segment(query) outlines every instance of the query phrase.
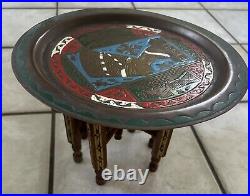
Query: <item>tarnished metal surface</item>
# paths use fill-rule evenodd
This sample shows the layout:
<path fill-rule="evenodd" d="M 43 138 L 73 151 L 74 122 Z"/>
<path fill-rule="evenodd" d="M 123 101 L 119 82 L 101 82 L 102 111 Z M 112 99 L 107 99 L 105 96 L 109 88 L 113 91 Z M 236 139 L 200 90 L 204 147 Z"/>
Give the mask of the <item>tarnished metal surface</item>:
<path fill-rule="evenodd" d="M 102 124 L 109 127 L 135 129 L 152 130 L 166 129 L 184 126 L 204 121 L 215 117 L 231 109 L 245 94 L 247 87 L 247 68 L 239 54 L 227 43 L 213 33 L 189 23 L 169 17 L 147 12 L 125 9 L 89 9 L 61 15 L 47 20 L 33 27 L 20 38 L 13 51 L 12 60 L 13 69 L 20 83 L 33 95 L 43 102 L 56 109 L 83 121 Z"/>
<path fill-rule="evenodd" d="M 206 91 L 212 82 L 213 76 L 213 68 L 212 61 L 198 45 L 183 37 L 170 32 L 143 26 L 133 25 L 103 24 L 105 25 L 90 25 L 90 27 L 80 28 L 72 30 L 69 34 L 73 36 L 63 37 L 52 50 L 50 66 L 53 73 L 61 85 L 70 90 L 74 94 L 109 106 L 134 109 L 161 108 L 169 107 L 187 102 L 199 96 Z"/>

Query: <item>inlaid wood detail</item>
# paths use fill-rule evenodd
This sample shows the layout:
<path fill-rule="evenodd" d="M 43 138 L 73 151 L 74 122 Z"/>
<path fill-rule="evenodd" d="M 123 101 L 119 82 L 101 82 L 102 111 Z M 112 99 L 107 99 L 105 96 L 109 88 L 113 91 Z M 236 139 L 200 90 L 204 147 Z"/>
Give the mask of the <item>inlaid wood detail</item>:
<path fill-rule="evenodd" d="M 81 121 L 78 120 L 64 114 L 65 124 L 66 128 L 66 132 L 69 143 L 71 143 L 73 151 L 73 157 L 74 161 L 78 163 L 82 162 L 81 142 L 82 135 L 81 134 L 80 127 L 81 129 Z"/>
<path fill-rule="evenodd" d="M 155 172 L 157 170 L 159 161 L 160 161 L 161 157 L 164 157 L 166 154 L 169 144 L 172 134 L 173 130 L 171 129 L 167 130 L 163 130 L 157 131 L 155 135 L 153 135 L 152 155 L 151 160 L 149 167 L 149 168 L 151 172 Z"/>
<path fill-rule="evenodd" d="M 90 137 L 89 138 L 90 153 L 91 157 L 92 164 L 95 170 L 96 176 L 96 183 L 100 185 L 104 184 L 105 182 L 102 178 L 101 174 L 102 170 L 106 168 L 107 164 L 107 153 L 105 137 L 106 139 L 106 133 L 107 129 L 106 128 L 101 126 L 102 125 L 94 124 L 87 124 L 88 129 Z"/>

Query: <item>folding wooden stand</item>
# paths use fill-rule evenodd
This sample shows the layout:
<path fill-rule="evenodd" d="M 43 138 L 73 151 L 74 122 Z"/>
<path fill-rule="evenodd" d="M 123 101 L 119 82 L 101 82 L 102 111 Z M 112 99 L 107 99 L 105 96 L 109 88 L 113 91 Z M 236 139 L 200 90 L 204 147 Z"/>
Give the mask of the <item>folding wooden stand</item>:
<path fill-rule="evenodd" d="M 99 186 L 105 184 L 105 180 L 101 176 L 102 171 L 107 167 L 107 144 L 113 136 L 117 140 L 121 140 L 123 130 L 119 129 L 111 128 L 96 124 L 91 124 L 78 120 L 66 115 L 64 115 L 67 136 L 68 142 L 72 145 L 73 153 L 73 158 L 76 163 L 80 163 L 82 161 L 81 142 L 81 138 L 85 139 L 88 138 L 89 142 L 91 159 L 93 167 L 95 171 L 96 175 L 96 182 Z M 149 165 L 149 171 L 154 172 L 157 170 L 160 159 L 166 155 L 167 150 L 171 137 L 173 130 L 169 129 L 170 130 L 148 131 L 143 131 L 151 135 L 148 145 L 152 150 L 152 154 L 151 161 Z M 134 130 L 129 130 L 129 132 L 134 132 Z"/>

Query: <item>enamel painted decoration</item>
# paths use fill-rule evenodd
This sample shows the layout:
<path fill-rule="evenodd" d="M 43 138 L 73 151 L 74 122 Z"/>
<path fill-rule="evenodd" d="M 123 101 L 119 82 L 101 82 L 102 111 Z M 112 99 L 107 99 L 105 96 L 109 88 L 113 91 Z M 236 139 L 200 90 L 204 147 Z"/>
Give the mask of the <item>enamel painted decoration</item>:
<path fill-rule="evenodd" d="M 208 89 L 213 80 L 213 62 L 209 56 L 196 44 L 181 36 L 170 32 L 144 26 L 117 24 L 99 24 L 81 28 L 77 28 L 69 34 L 60 38 L 51 52 L 50 67 L 54 76 L 64 87 L 77 96 L 110 106 L 134 109 L 153 109 L 170 107 L 188 102 L 201 95 Z"/>

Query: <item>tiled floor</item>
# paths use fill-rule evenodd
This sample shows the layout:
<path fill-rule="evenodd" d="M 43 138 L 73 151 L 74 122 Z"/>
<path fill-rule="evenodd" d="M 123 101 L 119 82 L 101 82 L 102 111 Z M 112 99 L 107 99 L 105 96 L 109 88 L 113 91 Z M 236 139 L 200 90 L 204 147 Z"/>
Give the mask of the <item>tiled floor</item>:
<path fill-rule="evenodd" d="M 248 132 L 247 126 L 248 112 L 246 104 L 239 104 L 229 112 L 225 114 L 220 117 L 201 124 L 195 125 L 198 134 L 206 147 L 207 152 L 209 156 L 213 162 L 216 169 L 226 189 L 233 193 L 247 192 L 247 185 L 248 179 L 247 172 L 247 160 L 248 156 L 247 147 L 248 142 L 247 140 Z"/>
<path fill-rule="evenodd" d="M 243 22 L 248 16 L 248 11 L 224 11 L 222 10 L 218 11 L 212 10 L 211 13 L 230 33 L 234 37 L 241 43 L 247 43 L 248 41 L 248 24 L 247 22 Z M 231 19 L 233 18 L 234 20 Z M 239 30 L 240 28 L 240 32 Z"/>
<path fill-rule="evenodd" d="M 235 43 L 234 39 L 211 17 L 205 10 L 184 10 L 186 11 L 180 10 L 175 10 L 157 9 L 143 9 L 144 11 L 148 11 L 157 13 L 169 16 L 183 20 L 187 21 L 200 26 L 212 32 L 226 40 L 227 42 L 231 43 Z"/>
<path fill-rule="evenodd" d="M 2 49 L 2 53 L 3 59 L 2 64 L 3 78 L 2 76 L 3 86 L 2 84 L 3 89 L 2 94 L 3 92 L 3 109 L 2 109 L 4 113 L 15 112 L 20 112 L 41 111 L 50 111 L 50 108 L 40 102 L 23 89 L 23 88 L 17 80 L 12 70 L 11 63 L 11 55 L 12 49 Z"/>
<path fill-rule="evenodd" d="M 247 171 L 247 118 L 248 114 L 247 107 L 248 96 L 243 97 L 243 102 L 227 113 L 213 120 L 196 125 L 192 128 L 188 127 L 175 130 L 170 145 L 167 157 L 162 160 L 158 172 L 154 174 L 150 174 L 145 185 L 143 186 L 130 182 L 116 182 L 112 181 L 101 187 L 96 185 L 94 179 L 94 172 L 91 165 L 87 141 L 82 141 L 84 160 L 82 164 L 75 164 L 72 159 L 71 145 L 67 144 L 62 114 L 53 114 L 48 107 L 38 101 L 26 92 L 17 81 L 12 73 L 10 59 L 13 46 L 19 37 L 32 26 L 39 22 L 56 15 L 58 9 L 59 14 L 83 8 L 102 7 L 140 9 L 167 15 L 185 20 L 203 27 L 213 32 L 227 41 L 236 49 L 246 62 L 248 61 L 248 32 L 247 3 L 137 3 L 3 3 L 3 45 L 2 49 L 3 59 L 3 131 L 3 193 L 45 193 L 49 192 L 60 193 L 219 193 L 223 192 L 232 193 L 246 193 L 248 180 Z M 121 141 L 112 141 L 108 146 L 108 158 L 109 166 L 116 164 L 121 168 L 139 168 L 146 169 L 150 156 L 150 152 L 146 145 L 147 135 L 138 131 L 133 134 L 126 132 Z M 55 142 L 55 153 L 50 146 L 50 142 Z M 55 141 L 51 136 L 55 132 Z M 54 155 L 54 159 L 50 159 L 50 155 Z"/>
<path fill-rule="evenodd" d="M 3 177 L 4 181 L 3 186 L 3 193 L 46 193 L 47 191 L 49 171 L 49 160 L 50 136 L 51 114 L 42 114 L 40 115 L 26 115 L 4 116 L 2 120 L 3 122 Z"/>

